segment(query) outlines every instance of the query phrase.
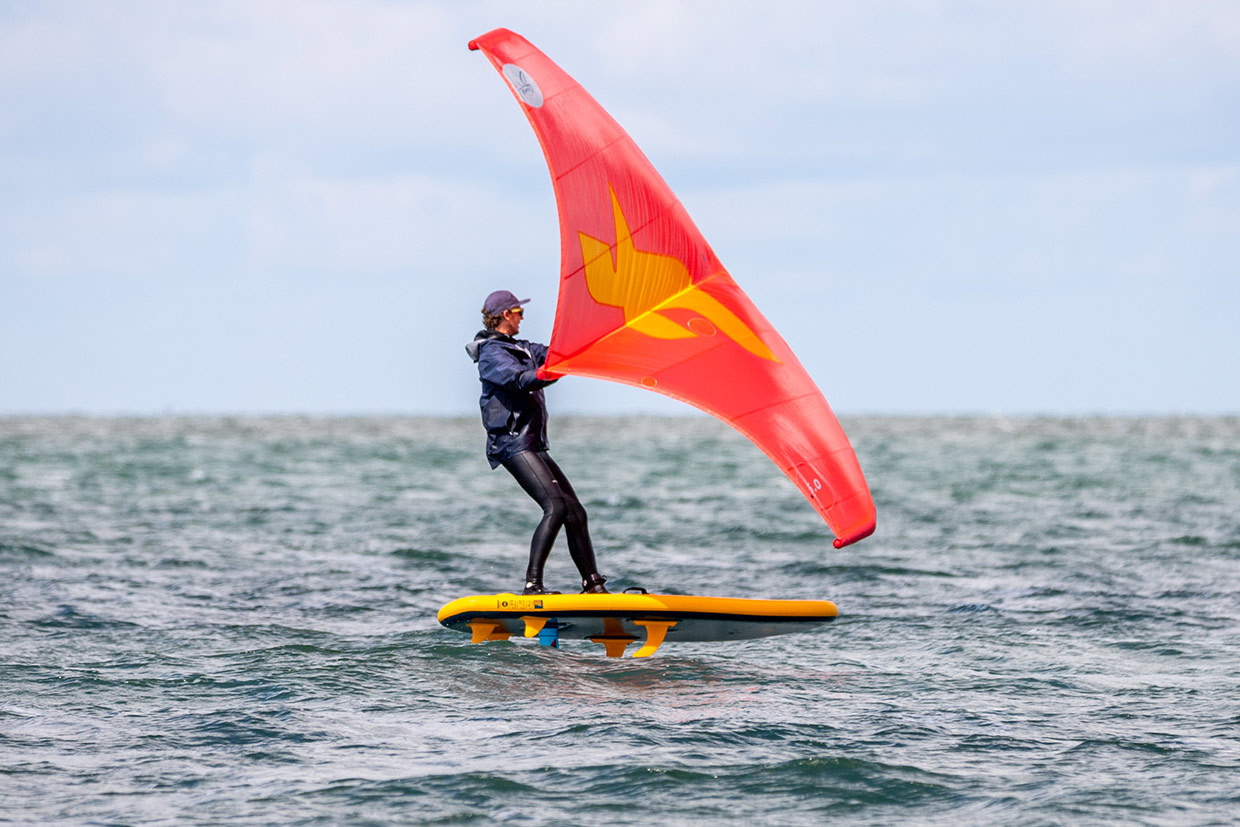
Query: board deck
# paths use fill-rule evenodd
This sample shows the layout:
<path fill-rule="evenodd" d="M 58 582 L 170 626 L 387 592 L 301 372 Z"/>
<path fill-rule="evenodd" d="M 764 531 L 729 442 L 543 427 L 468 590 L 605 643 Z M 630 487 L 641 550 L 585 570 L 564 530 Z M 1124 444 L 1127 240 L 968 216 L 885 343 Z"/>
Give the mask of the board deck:
<path fill-rule="evenodd" d="M 630 643 L 644 642 L 633 657 L 648 657 L 666 641 L 713 641 L 744 640 L 803 631 L 834 620 L 839 615 L 836 605 L 828 601 L 782 600 L 653 594 L 604 594 L 520 595 L 502 593 L 461 597 L 440 608 L 437 620 L 447 628 L 471 633 L 472 641 L 505 640 L 514 635 L 538 639 L 543 645 L 557 646 L 560 639 L 584 639 L 603 645 L 609 657 L 620 657 Z"/>

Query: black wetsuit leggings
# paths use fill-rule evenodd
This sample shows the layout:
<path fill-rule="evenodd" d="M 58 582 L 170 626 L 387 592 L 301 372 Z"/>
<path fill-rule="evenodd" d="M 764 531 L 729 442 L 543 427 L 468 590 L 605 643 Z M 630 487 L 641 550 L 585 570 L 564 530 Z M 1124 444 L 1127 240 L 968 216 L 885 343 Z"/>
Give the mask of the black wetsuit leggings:
<path fill-rule="evenodd" d="M 584 581 L 597 573 L 597 567 L 588 529 L 586 512 L 570 483 L 554 460 L 544 451 L 526 451 L 501 462 L 522 487 L 543 509 L 543 517 L 533 535 L 526 576 L 526 580 L 541 584 L 544 566 L 561 526 L 566 526 L 569 552 Z"/>

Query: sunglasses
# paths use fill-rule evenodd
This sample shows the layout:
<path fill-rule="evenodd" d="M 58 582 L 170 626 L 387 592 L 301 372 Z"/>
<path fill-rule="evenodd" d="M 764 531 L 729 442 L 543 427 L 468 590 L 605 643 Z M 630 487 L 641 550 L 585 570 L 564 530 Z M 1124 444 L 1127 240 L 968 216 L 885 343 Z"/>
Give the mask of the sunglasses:
<path fill-rule="evenodd" d="M 523 315 L 524 311 L 522 307 L 517 307 L 509 310 L 510 313 L 517 315 Z"/>

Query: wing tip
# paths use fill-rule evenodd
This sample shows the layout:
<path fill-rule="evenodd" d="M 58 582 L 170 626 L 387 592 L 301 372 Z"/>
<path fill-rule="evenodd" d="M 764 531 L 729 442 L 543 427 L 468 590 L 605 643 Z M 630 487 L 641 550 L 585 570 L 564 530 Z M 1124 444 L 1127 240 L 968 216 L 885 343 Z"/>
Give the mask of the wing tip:
<path fill-rule="evenodd" d="M 468 46 L 469 50 L 474 51 L 482 49 L 486 41 L 494 40 L 501 37 L 515 35 L 521 37 L 505 27 L 499 27 L 474 38 L 468 42 Z"/>
<path fill-rule="evenodd" d="M 876 528 L 876 518 L 872 515 L 867 522 L 858 526 L 853 530 L 845 534 L 838 536 L 833 542 L 834 548 L 839 549 L 864 539 L 872 535 Z"/>

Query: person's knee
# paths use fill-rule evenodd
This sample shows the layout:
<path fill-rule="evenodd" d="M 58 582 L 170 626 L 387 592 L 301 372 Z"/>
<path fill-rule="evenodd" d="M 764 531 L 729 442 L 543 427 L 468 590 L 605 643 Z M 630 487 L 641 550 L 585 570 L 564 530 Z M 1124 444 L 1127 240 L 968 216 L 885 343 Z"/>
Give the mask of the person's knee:
<path fill-rule="evenodd" d="M 563 499 L 557 498 L 550 498 L 543 504 L 544 520 L 549 520 L 558 525 L 563 524 L 570 514 L 570 507 Z"/>
<path fill-rule="evenodd" d="M 587 523 L 587 514 L 585 509 L 580 502 L 575 501 L 566 505 L 566 512 L 565 516 L 566 522 L 571 525 L 584 527 Z"/>

